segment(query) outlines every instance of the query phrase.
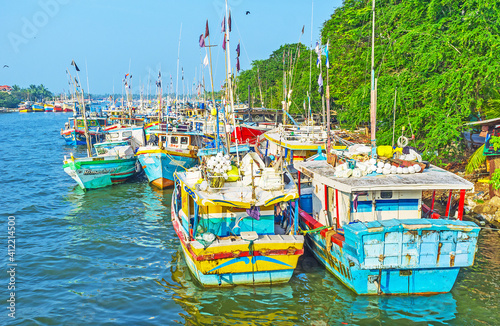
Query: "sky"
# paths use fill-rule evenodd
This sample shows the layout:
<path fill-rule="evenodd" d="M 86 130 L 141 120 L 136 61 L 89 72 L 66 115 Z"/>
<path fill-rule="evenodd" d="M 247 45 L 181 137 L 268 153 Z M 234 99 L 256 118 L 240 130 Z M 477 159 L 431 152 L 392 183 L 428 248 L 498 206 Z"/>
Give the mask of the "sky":
<path fill-rule="evenodd" d="M 0 0 L 0 78 L 0 85 L 27 87 L 32 84 L 42 84 L 55 94 L 69 91 L 66 69 L 74 76 L 77 71 L 70 65 L 73 59 L 80 69 L 78 74 L 84 91 L 95 94 L 122 93 L 124 76 L 128 73 L 132 75 L 132 92 L 138 94 L 142 88 L 144 94 L 156 94 L 155 84 L 160 69 L 165 94 L 169 86 L 180 94 L 189 92 L 195 82 L 201 79 L 201 69 L 205 76 L 206 90 L 211 90 L 208 67 L 201 65 L 207 50 L 199 47 L 198 41 L 208 18 L 210 34 L 211 50 L 215 91 L 219 90 L 225 77 L 224 54 L 221 46 L 222 42 L 221 23 L 225 13 L 225 0 L 219 0 L 28 0 L 18 1 Z M 283 44 L 301 42 L 309 46 L 315 43 L 319 40 L 321 27 L 338 6 L 342 6 L 342 0 L 228 0 L 232 18 L 232 31 L 230 35 L 231 67 L 235 68 L 237 43 L 241 42 L 240 64 L 242 70 L 250 69 L 252 61 L 265 59 Z M 304 25 L 304 36 L 300 33 Z M 181 78 L 184 70 L 184 84 Z"/>

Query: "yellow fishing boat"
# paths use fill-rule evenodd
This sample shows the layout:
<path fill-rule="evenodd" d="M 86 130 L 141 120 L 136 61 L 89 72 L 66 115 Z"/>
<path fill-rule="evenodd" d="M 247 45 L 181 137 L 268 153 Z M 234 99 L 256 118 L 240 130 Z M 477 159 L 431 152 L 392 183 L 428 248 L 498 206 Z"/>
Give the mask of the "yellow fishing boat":
<path fill-rule="evenodd" d="M 201 166 L 175 174 L 175 186 L 172 198 L 172 220 L 174 228 L 180 240 L 187 264 L 195 278 L 204 286 L 230 286 L 240 284 L 271 284 L 289 281 L 297 264 L 298 259 L 303 253 L 304 236 L 298 234 L 298 214 L 289 203 L 298 199 L 297 188 L 289 172 L 279 173 L 273 168 L 266 168 L 256 153 L 251 153 L 243 158 L 239 168 L 229 162 L 229 157 L 218 154 L 209 158 L 203 158 Z"/>

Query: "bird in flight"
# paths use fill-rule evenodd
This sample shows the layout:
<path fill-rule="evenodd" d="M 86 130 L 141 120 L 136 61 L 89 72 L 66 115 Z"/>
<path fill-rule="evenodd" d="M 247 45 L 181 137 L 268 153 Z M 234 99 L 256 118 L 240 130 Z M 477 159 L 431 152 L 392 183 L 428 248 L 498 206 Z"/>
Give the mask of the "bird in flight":
<path fill-rule="evenodd" d="M 9 68 L 9 66 L 8 65 L 4 65 L 3 68 Z"/>
<path fill-rule="evenodd" d="M 246 11 L 246 15 L 249 15 L 250 13 L 250 11 Z"/>

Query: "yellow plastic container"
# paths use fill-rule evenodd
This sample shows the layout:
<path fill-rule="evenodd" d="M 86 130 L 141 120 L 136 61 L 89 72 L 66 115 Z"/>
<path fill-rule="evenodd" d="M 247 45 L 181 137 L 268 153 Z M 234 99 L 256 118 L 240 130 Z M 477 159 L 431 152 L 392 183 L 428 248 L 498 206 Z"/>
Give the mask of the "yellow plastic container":
<path fill-rule="evenodd" d="M 228 177 L 227 181 L 229 182 L 233 182 L 238 180 L 239 178 L 239 172 L 237 167 L 236 166 L 232 166 L 232 169 L 227 172 Z"/>
<path fill-rule="evenodd" d="M 377 149 L 377 155 L 383 157 L 392 158 L 393 154 L 393 150 L 391 146 L 378 146 Z"/>

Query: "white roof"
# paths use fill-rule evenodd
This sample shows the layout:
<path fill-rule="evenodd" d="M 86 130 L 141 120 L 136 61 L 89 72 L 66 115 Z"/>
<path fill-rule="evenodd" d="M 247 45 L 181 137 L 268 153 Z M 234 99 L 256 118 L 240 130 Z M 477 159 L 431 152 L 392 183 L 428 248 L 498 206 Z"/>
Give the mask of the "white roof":
<path fill-rule="evenodd" d="M 427 169 L 420 173 L 410 174 L 370 175 L 357 178 L 352 177 L 346 178 L 338 178 L 334 177 L 334 173 L 335 169 L 325 161 L 310 161 L 293 163 L 296 169 L 319 182 L 344 192 L 383 190 L 428 190 L 441 189 L 456 190 L 460 189 L 471 190 L 474 186 L 472 183 L 457 175 L 432 165 Z"/>

